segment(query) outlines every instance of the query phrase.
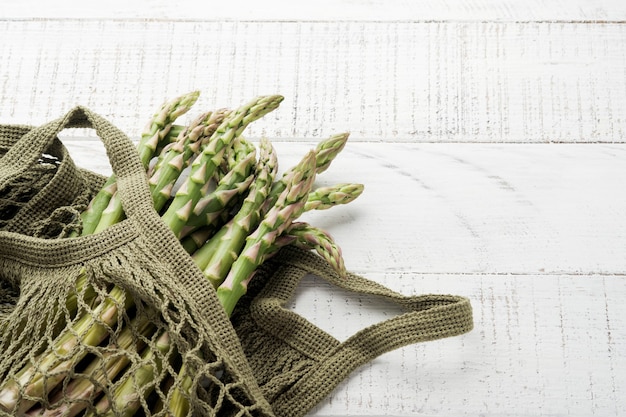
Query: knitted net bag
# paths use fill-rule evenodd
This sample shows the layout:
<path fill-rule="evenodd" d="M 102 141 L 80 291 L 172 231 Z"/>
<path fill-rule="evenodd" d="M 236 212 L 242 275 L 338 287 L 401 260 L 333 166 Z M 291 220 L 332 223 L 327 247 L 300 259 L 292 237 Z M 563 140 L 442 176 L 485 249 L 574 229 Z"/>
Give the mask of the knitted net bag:
<path fill-rule="evenodd" d="M 223 310 L 212 287 L 152 207 L 146 176 L 133 143 L 107 120 L 79 106 L 61 118 L 41 126 L 0 126 L 0 416 L 52 415 L 173 416 L 172 404 L 178 404 L 177 415 L 212 416 L 304 416 L 354 370 L 383 353 L 409 344 L 462 334 L 472 329 L 471 305 L 466 298 L 449 295 L 404 296 L 355 274 L 341 280 L 321 258 L 302 249 L 285 248 L 261 266 L 247 295 L 241 300 L 230 320 Z M 286 307 L 302 277 L 312 273 L 339 287 L 359 293 L 372 294 L 404 307 L 406 313 L 360 331 L 342 343 Z M 104 143 L 118 186 L 127 218 L 95 235 L 68 238 L 81 227 L 80 215 L 105 178 L 76 166 L 57 135 L 65 128 L 93 128 Z"/>

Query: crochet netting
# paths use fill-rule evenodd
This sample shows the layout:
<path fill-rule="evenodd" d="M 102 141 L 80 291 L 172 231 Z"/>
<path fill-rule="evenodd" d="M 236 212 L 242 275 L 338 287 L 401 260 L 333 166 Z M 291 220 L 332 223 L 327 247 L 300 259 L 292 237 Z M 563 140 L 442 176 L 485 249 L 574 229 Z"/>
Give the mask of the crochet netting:
<path fill-rule="evenodd" d="M 262 395 L 248 367 L 239 342 L 211 287 L 169 231 L 151 218 L 140 220 L 133 216 L 97 235 L 65 239 L 71 232 L 80 230 L 80 213 L 103 182 L 102 177 L 77 168 L 57 138 L 52 138 L 49 146 L 16 175 L 0 183 L 0 383 L 0 415 L 106 415 L 129 415 L 164 416 L 175 394 L 182 395 L 191 415 L 214 416 L 272 416 L 271 408 Z M 78 109 L 63 119 L 39 130 L 37 134 L 53 136 L 63 127 L 95 126 L 101 136 L 108 136 L 108 146 L 129 150 L 120 133 L 84 109 Z M 12 145 L 31 130 L 27 127 L 3 126 L 0 135 L 1 156 L 7 156 Z M 126 196 L 144 192 L 148 189 L 134 189 L 129 181 Z M 9 170 L 4 160 L 0 169 Z"/>
<path fill-rule="evenodd" d="M 15 177 L 0 190 L 0 230 L 10 231 L 41 238 L 63 238 L 80 231 L 80 213 L 84 210 L 100 184 L 97 177 L 92 177 L 90 182 L 84 182 L 83 178 L 72 175 L 66 175 L 65 171 L 76 169 L 69 159 L 63 165 L 61 161 L 67 158 L 66 150 L 55 143 L 46 154 L 41 154 L 19 177 Z M 11 129 L 6 127 L 0 130 L 5 146 L 0 146 L 0 158 L 5 155 L 8 149 L 5 144 L 16 136 L 23 135 L 29 128 L 16 126 Z M 38 198 L 46 188 L 55 190 L 54 194 L 59 204 Z M 85 171 L 86 178 L 92 175 Z"/>
<path fill-rule="evenodd" d="M 353 273 L 342 280 L 322 258 L 302 249 L 285 248 L 259 268 L 248 292 L 229 319 L 217 299 L 215 291 L 153 209 L 144 171 L 132 142 L 108 122 L 80 106 L 61 118 L 38 128 L 0 125 L 0 416 L 169 416 L 173 404 L 183 405 L 180 415 L 197 416 L 301 417 L 311 410 L 357 367 L 388 351 L 410 344 L 462 334 L 473 328 L 470 302 L 463 297 L 448 295 L 403 296 Z M 379 296 L 406 309 L 406 313 L 364 329 L 342 343 L 285 307 L 304 275 L 313 274 L 349 291 Z M 80 213 L 104 182 L 103 177 L 76 167 L 56 135 L 66 127 L 93 127 L 106 145 L 127 218 L 95 235 L 67 238 L 80 230 Z"/>

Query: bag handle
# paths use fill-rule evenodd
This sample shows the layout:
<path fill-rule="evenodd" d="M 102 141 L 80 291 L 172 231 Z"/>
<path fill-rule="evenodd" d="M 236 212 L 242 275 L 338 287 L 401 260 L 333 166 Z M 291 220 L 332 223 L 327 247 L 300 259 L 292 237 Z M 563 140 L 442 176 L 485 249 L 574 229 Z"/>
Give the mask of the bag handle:
<path fill-rule="evenodd" d="M 22 136 L 8 151 L 2 158 L 2 165 L 0 169 L 0 188 L 13 177 L 24 172 L 51 146 L 62 146 L 57 136 L 63 129 L 83 127 L 94 129 L 104 145 L 113 171 L 117 178 L 118 190 L 127 217 L 133 217 L 140 220 L 148 213 L 152 211 L 152 200 L 145 176 L 145 171 L 140 160 L 135 146 L 126 135 L 107 120 L 86 108 L 78 105 L 61 118 L 32 129 Z"/>
<path fill-rule="evenodd" d="M 459 335 L 470 331 L 473 327 L 472 309 L 468 298 L 452 295 L 429 295 L 405 296 L 379 284 L 352 273 L 345 279 L 340 278 L 324 260 L 309 251 L 295 248 L 284 248 L 276 257 L 284 265 L 271 280 L 251 305 L 252 313 L 259 324 L 301 352 L 316 360 L 318 364 L 288 390 L 280 395 L 271 405 L 278 415 L 289 410 L 293 414 L 294 398 L 305 413 L 317 404 L 354 370 L 385 353 L 407 345 Z M 395 317 L 365 328 L 343 342 L 337 340 L 302 317 L 284 307 L 292 296 L 299 281 L 307 274 L 313 274 L 339 287 L 356 293 L 375 295 L 399 305 L 408 311 Z M 279 327 L 289 331 L 279 331 Z M 285 326 L 276 326 L 278 322 Z"/>
<path fill-rule="evenodd" d="M 146 240 L 163 259 L 169 262 L 180 263 L 180 257 L 184 250 L 154 209 L 146 175 L 135 146 L 125 134 L 108 121 L 84 107 L 78 106 L 71 110 L 63 117 L 30 130 L 15 142 L 0 161 L 0 189 L 15 176 L 25 172 L 50 146 L 64 148 L 57 136 L 63 129 L 80 127 L 93 128 L 104 145 L 113 172 L 116 176 L 117 188 L 127 219 L 97 234 L 73 238 L 48 240 L 44 246 L 36 238 L 4 231 L 0 232 L 0 256 L 15 259 L 28 264 L 54 266 L 75 264 L 98 256 L 126 243 L 140 235 L 150 237 Z M 188 263 L 193 264 L 190 258 Z"/>

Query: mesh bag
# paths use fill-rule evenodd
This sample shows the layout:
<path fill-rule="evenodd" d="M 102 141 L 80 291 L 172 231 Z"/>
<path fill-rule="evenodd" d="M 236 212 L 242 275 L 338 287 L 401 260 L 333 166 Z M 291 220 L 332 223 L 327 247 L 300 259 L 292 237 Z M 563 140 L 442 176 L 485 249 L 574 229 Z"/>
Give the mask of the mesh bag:
<path fill-rule="evenodd" d="M 153 209 L 146 176 L 132 142 L 112 124 L 80 106 L 59 119 L 39 127 L 0 126 L 0 378 L 0 416 L 53 415 L 167 416 L 175 403 L 179 415 L 216 416 L 304 416 L 356 368 L 383 353 L 408 344 L 461 334 L 473 328 L 469 300 L 459 296 L 433 295 L 406 297 L 356 275 L 341 280 L 316 254 L 287 247 L 260 268 L 247 295 L 240 302 L 229 320 L 209 283 Z M 405 307 L 406 313 L 363 330 L 342 343 L 285 307 L 302 277 L 311 273 L 347 290 L 379 296 Z M 80 228 L 80 214 L 105 179 L 76 166 L 57 136 L 62 129 L 76 127 L 94 128 L 106 147 L 127 219 L 95 235 L 66 238 Z"/>

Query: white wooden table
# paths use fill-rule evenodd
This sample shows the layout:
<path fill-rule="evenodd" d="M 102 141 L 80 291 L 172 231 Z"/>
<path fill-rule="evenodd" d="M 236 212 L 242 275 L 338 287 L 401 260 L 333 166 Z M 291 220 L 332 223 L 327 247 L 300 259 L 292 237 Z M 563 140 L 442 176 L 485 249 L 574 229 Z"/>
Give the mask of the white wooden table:
<path fill-rule="evenodd" d="M 198 88 L 203 94 L 197 106 L 208 109 L 236 105 L 258 94 L 279 93 L 287 97 L 279 110 L 251 127 L 248 138 L 270 137 L 287 166 L 322 138 L 341 131 L 352 131 L 350 144 L 320 182 L 354 181 L 366 183 L 366 192 L 357 202 L 309 219 L 330 231 L 342 246 L 349 269 L 406 294 L 453 293 L 471 298 L 476 328 L 467 335 L 400 349 L 357 371 L 311 413 L 316 416 L 626 416 L 626 199 L 626 2 L 616 0 L 547 2 L 539 0 L 417 2 L 400 0 L 294 2 L 266 0 L 261 7 L 248 0 L 215 3 L 186 0 L 174 5 L 163 0 L 113 1 L 87 5 L 77 1 L 44 2 L 23 0 L 0 5 L 0 123 L 39 124 L 59 116 L 77 104 L 89 106 L 136 138 L 147 117 L 164 99 Z M 312 278 L 302 287 L 292 307 L 340 339 L 396 312 L 389 305 L 334 291 Z M 109 168 L 98 141 L 84 131 L 68 132 L 65 139 L 78 164 L 107 174 Z M 331 299 L 332 309 L 314 307 Z"/>

